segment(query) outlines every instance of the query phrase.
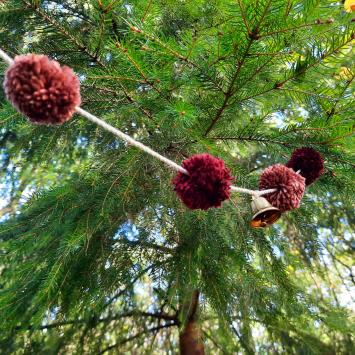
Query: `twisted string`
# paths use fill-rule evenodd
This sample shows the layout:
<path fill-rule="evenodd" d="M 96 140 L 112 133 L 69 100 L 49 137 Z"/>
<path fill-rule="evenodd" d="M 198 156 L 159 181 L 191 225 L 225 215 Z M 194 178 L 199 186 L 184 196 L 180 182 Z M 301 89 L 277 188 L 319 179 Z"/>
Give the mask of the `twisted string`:
<path fill-rule="evenodd" d="M 3 50 L 0 49 L 0 56 L 9 66 L 13 64 L 13 62 L 14 62 L 12 58 L 6 54 Z"/>
<path fill-rule="evenodd" d="M 188 171 L 181 166 L 177 164 L 173 161 L 162 155 L 158 153 L 149 147 L 134 139 L 128 135 L 99 118 L 85 110 L 80 107 L 76 107 L 75 112 L 101 127 L 105 130 L 113 134 L 121 139 L 125 141 L 129 144 L 136 147 L 157 159 L 161 161 L 173 169 L 177 171 L 188 175 Z M 260 190 L 252 190 L 231 185 L 231 192 L 237 192 L 249 194 L 255 196 L 260 196 L 277 191 L 277 189 Z M 0 56 L 9 66 L 13 64 L 13 59 L 9 56 L 4 51 L 0 49 Z"/>

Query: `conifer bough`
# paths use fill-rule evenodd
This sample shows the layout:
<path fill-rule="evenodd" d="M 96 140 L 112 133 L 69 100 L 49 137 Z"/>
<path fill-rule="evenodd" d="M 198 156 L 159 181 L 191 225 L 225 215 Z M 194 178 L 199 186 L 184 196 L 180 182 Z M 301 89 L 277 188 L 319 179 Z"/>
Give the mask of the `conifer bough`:
<path fill-rule="evenodd" d="M 351 333 L 350 292 L 354 279 L 350 269 L 353 163 L 351 153 L 354 147 L 350 98 L 354 74 L 351 68 L 352 15 L 344 11 L 344 1 L 284 0 L 143 1 L 52 1 L 9 0 L 0 5 L 2 48 L 12 55 L 31 53 L 44 54 L 72 68 L 80 79 L 81 107 L 75 107 L 74 119 L 60 126 L 45 127 L 27 123 L 3 98 L 1 110 L 2 194 L 10 204 L 1 210 L 0 262 L 0 353 L 4 353 L 155 354 L 197 352 L 235 354 L 282 352 L 289 354 L 351 354 L 354 348 Z M 259 232 L 250 228 L 250 219 L 260 226 L 282 214 L 259 196 L 249 211 L 248 196 L 232 193 L 237 186 L 230 186 L 231 197 L 218 208 L 190 211 L 176 196 L 171 182 L 176 174 L 168 168 L 184 169 L 183 161 L 199 153 L 209 153 L 223 160 L 235 179 L 232 184 L 259 190 L 258 179 L 264 168 L 279 163 L 287 165 L 294 149 L 311 146 L 323 153 L 326 166 L 326 175 L 306 193 L 299 209 L 285 215 L 277 227 Z M 148 156 L 123 139 L 123 132 L 178 163 L 173 166 L 170 160 L 160 163 L 161 156 Z M 301 159 L 307 168 L 315 168 L 309 157 L 306 153 Z M 287 166 L 305 177 L 308 170 Z"/>

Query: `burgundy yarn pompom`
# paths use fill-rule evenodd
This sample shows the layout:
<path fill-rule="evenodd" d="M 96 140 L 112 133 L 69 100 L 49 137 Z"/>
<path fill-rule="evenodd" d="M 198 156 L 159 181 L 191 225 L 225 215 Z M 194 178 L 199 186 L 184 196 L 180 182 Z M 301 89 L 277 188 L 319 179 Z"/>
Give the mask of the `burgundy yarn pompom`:
<path fill-rule="evenodd" d="M 281 164 L 276 164 L 265 169 L 262 173 L 260 179 L 259 188 L 260 190 L 276 188 L 277 191 L 264 196 L 273 206 L 279 208 L 283 212 L 299 207 L 302 198 L 305 190 L 305 178 L 295 172 L 291 169 Z"/>
<path fill-rule="evenodd" d="M 74 112 L 76 106 L 80 105 L 80 83 L 73 70 L 66 66 L 61 67 L 57 61 L 51 60 L 46 56 L 42 55 L 29 54 L 16 57 L 14 62 L 7 71 L 5 76 L 4 87 L 6 95 L 13 105 L 17 109 L 28 117 L 30 121 L 39 124 L 60 124 L 70 119 Z"/>
<path fill-rule="evenodd" d="M 324 170 L 324 166 L 323 159 L 320 153 L 312 148 L 303 147 L 295 150 L 286 166 L 293 169 L 296 172 L 300 170 L 300 174 L 307 180 L 305 182 L 307 186 L 311 184 L 319 178 L 323 174 Z"/>
<path fill-rule="evenodd" d="M 191 209 L 199 209 L 206 210 L 212 207 L 220 207 L 222 202 L 230 197 L 230 189 L 232 178 L 229 169 L 225 167 L 224 161 L 205 153 L 206 154 L 197 154 L 183 161 L 182 165 L 189 173 L 189 175 L 179 172 L 173 181 L 175 187 L 174 189 L 185 205 Z"/>

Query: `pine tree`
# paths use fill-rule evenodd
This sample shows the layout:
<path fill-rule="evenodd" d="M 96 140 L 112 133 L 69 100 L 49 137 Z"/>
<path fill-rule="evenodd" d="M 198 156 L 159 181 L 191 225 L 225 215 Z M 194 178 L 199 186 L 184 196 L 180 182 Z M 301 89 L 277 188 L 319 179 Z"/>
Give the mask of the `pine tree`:
<path fill-rule="evenodd" d="M 355 283 L 351 267 L 353 244 L 354 121 L 352 97 L 354 36 L 351 13 L 345 11 L 343 3 L 331 0 L 141 0 L 119 1 L 114 0 L 66 1 L 11 0 L 0 3 L 0 47 L 12 56 L 29 52 L 45 54 L 74 69 L 81 81 L 82 107 L 178 163 L 196 153 L 208 152 L 223 159 L 235 177 L 235 185 L 257 189 L 260 171 L 275 163 L 286 163 L 294 149 L 305 146 L 317 149 L 325 158 L 325 174 L 308 188 L 300 208 L 284 214 L 278 223 L 267 229 L 251 229 L 250 196 L 235 194 L 219 208 L 193 212 L 182 205 L 172 189 L 173 172 L 159 162 L 78 116 L 61 126 L 49 127 L 32 125 L 7 102 L 2 91 L 0 104 L 1 192 L 3 204 L 0 227 L 0 349 L 3 354 L 187 354 L 217 353 L 222 354 L 351 354 L 354 350 L 352 335 L 351 291 Z M 1 62 L 0 72 L 4 73 L 6 65 Z"/>

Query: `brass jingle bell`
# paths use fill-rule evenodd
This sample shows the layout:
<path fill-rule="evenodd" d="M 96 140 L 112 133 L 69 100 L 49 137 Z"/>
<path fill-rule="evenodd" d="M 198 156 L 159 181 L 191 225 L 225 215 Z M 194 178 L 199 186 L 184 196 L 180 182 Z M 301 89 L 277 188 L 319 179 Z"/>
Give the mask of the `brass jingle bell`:
<path fill-rule="evenodd" d="M 281 216 L 281 211 L 277 208 L 271 205 L 264 197 L 260 196 L 253 196 L 251 205 L 253 213 L 253 217 L 250 223 L 251 227 L 256 228 L 264 228 L 275 223 Z"/>

